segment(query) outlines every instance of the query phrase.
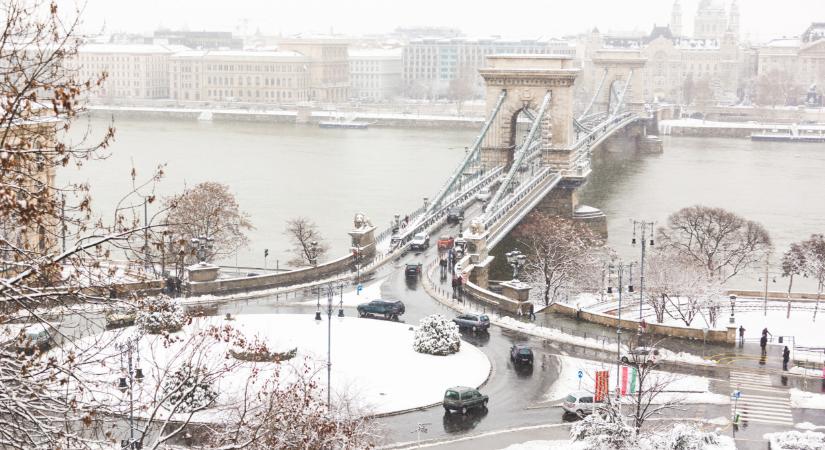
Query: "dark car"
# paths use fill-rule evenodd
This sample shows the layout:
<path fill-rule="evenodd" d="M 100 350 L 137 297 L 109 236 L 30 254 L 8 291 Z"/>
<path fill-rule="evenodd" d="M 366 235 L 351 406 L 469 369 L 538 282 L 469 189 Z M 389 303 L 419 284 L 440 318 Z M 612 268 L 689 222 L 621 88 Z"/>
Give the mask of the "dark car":
<path fill-rule="evenodd" d="M 533 350 L 529 346 L 518 344 L 514 344 L 510 350 L 510 357 L 513 362 L 517 364 L 528 364 L 532 365 L 534 360 Z"/>
<path fill-rule="evenodd" d="M 408 263 L 405 267 L 405 274 L 407 278 L 416 278 L 420 276 L 422 272 L 422 263 Z"/>
<path fill-rule="evenodd" d="M 468 387 L 458 386 L 447 389 L 444 395 L 443 405 L 446 412 L 459 411 L 465 415 L 470 408 L 486 408 L 489 399 L 487 395 L 483 395 L 476 389 Z"/>
<path fill-rule="evenodd" d="M 387 319 L 398 320 L 399 316 L 403 315 L 405 311 L 405 306 L 401 301 L 395 300 L 380 300 L 380 299 L 358 305 L 357 310 L 360 317 L 365 317 L 373 315 L 377 315 L 382 316 Z"/>
<path fill-rule="evenodd" d="M 458 223 L 464 220 L 464 216 L 463 211 L 459 208 L 450 209 L 447 215 L 447 223 Z"/>
<path fill-rule="evenodd" d="M 453 321 L 459 328 L 459 330 L 487 331 L 490 326 L 490 321 L 488 316 L 483 314 L 463 314 L 453 319 Z"/>

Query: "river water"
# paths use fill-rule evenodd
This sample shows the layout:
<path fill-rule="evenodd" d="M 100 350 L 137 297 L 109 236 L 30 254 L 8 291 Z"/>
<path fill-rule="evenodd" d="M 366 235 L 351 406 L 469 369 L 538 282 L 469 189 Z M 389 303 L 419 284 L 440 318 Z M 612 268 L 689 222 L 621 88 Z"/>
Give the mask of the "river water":
<path fill-rule="evenodd" d="M 394 215 L 420 207 L 425 196 L 432 198 L 477 135 L 477 130 L 447 129 L 409 129 L 329 130 L 307 125 L 116 119 L 117 132 L 110 159 L 88 163 L 78 170 L 69 169 L 58 175 L 64 180 L 87 181 L 92 185 L 94 213 L 110 217 L 114 204 L 130 187 L 129 173 L 134 164 L 139 177 L 148 175 L 155 166 L 165 162 L 166 177 L 155 188 L 160 197 L 177 193 L 198 182 L 212 180 L 229 184 L 243 210 L 249 214 L 256 229 L 250 233 L 250 246 L 237 254 L 240 265 L 263 266 L 263 249 L 270 249 L 269 266 L 288 260 L 288 242 L 283 230 L 287 219 L 302 215 L 315 221 L 331 246 L 331 256 L 343 255 L 349 248 L 348 232 L 355 212 L 365 212 L 381 230 Z M 724 207 L 765 224 L 781 253 L 791 242 L 825 230 L 825 147 L 815 144 L 753 143 L 747 140 L 667 137 L 662 155 L 636 155 L 630 152 L 602 154 L 588 183 L 580 193 L 580 202 L 602 209 L 608 216 L 610 243 L 627 260 L 638 258 L 638 249 L 630 246 L 633 218 L 664 222 L 670 213 L 684 206 L 700 204 Z M 742 285 L 757 288 L 756 275 L 742 277 Z M 106 126 L 106 120 L 90 119 L 93 130 Z M 784 290 L 786 282 L 778 277 L 771 289 Z"/>

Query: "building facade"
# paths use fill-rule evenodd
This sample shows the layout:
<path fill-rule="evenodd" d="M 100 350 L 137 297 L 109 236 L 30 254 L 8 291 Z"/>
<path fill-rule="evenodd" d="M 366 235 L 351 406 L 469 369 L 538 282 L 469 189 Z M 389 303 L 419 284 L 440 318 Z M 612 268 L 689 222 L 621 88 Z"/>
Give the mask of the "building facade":
<path fill-rule="evenodd" d="M 310 96 L 309 58 L 297 52 L 285 51 L 193 51 L 175 53 L 170 57 L 169 70 L 169 81 L 170 97 L 175 100 L 188 101 L 236 102 L 276 104 L 292 104 L 308 100 Z"/>
<path fill-rule="evenodd" d="M 349 50 L 351 92 L 352 98 L 359 101 L 388 101 L 400 95 L 402 78 L 402 48 L 395 49 L 353 49 Z"/>
<path fill-rule="evenodd" d="M 156 30 L 148 43 L 158 43 L 160 42 L 173 45 L 180 45 L 198 50 L 215 49 L 239 50 L 243 48 L 243 39 L 233 37 L 232 32 L 198 31 L 188 31 Z"/>
<path fill-rule="evenodd" d="M 278 50 L 297 52 L 308 58 L 306 63 L 309 73 L 309 100 L 314 101 L 335 103 L 348 101 L 350 97 L 350 68 L 348 52 L 349 41 L 333 37 L 296 37 L 277 40 Z"/>
<path fill-rule="evenodd" d="M 508 40 L 497 38 L 421 38 L 410 40 L 403 52 L 403 78 L 404 92 L 406 96 L 420 98 L 437 98 L 447 96 L 451 81 L 465 77 L 472 79 L 474 91 L 479 95 L 483 92 L 483 81 L 478 74 L 478 69 L 484 66 L 486 56 L 494 54 L 555 54 L 576 57 L 576 45 L 565 40 L 549 39 L 525 40 Z"/>
<path fill-rule="evenodd" d="M 96 93 L 96 97 L 106 100 L 126 98 L 143 99 L 160 99 L 169 97 L 169 58 L 180 47 L 148 44 L 130 44 L 126 45 L 106 44 L 89 44 L 80 46 L 77 57 L 77 69 L 81 79 L 93 79 L 105 72 L 108 76 L 101 88 Z"/>

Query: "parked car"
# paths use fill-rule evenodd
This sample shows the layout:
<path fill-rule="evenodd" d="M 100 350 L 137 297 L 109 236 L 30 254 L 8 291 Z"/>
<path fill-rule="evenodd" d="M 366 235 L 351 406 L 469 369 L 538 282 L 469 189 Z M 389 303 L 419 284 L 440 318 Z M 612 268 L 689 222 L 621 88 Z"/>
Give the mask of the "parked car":
<path fill-rule="evenodd" d="M 483 395 L 476 389 L 461 386 L 458 386 L 447 389 L 444 395 L 443 405 L 446 412 L 459 411 L 463 414 L 467 413 L 468 409 L 479 407 L 486 408 L 489 399 L 487 395 Z"/>
<path fill-rule="evenodd" d="M 480 191 L 476 194 L 475 198 L 480 201 L 485 202 L 489 201 L 492 195 L 492 194 L 489 188 L 485 188 Z"/>
<path fill-rule="evenodd" d="M 437 242 L 437 246 L 439 250 L 448 250 L 454 247 L 454 238 L 451 236 L 441 236 Z"/>
<path fill-rule="evenodd" d="M 22 342 L 17 341 L 17 351 L 29 354 L 32 353 L 37 349 L 44 351 L 50 348 L 52 343 L 52 339 L 48 328 L 45 324 L 39 323 L 28 326 L 21 332 L 23 336 Z"/>
<path fill-rule="evenodd" d="M 110 309 L 104 312 L 104 317 L 106 321 L 106 328 L 119 328 L 128 326 L 134 324 L 136 319 L 136 311 L 127 309 Z"/>
<path fill-rule="evenodd" d="M 652 364 L 656 364 L 658 359 L 659 353 L 658 349 L 651 347 L 637 347 L 623 354 L 620 359 L 623 364 L 635 364 L 640 362 L 644 365 Z"/>
<path fill-rule="evenodd" d="M 603 405 L 604 401 L 596 402 L 594 399 L 594 394 L 586 391 L 578 391 L 572 393 L 567 396 L 562 404 L 563 410 L 568 413 L 575 414 L 581 417 L 591 414 L 594 410 Z"/>
<path fill-rule="evenodd" d="M 422 271 L 422 263 L 408 263 L 405 267 L 405 274 L 407 278 L 417 278 L 421 275 Z"/>
<path fill-rule="evenodd" d="M 453 208 L 448 211 L 447 218 L 447 224 L 452 223 L 456 224 L 464 220 L 464 216 L 463 211 L 459 208 Z"/>
<path fill-rule="evenodd" d="M 384 300 L 378 299 L 366 303 L 360 304 L 356 307 L 360 317 L 365 317 L 373 315 L 380 315 L 387 319 L 398 320 L 400 316 L 404 314 L 405 310 L 405 306 L 401 301 L 395 300 Z"/>
<path fill-rule="evenodd" d="M 426 233 L 422 232 L 416 234 L 413 238 L 410 243 L 410 250 L 423 250 L 429 247 L 430 243 L 430 236 Z"/>
<path fill-rule="evenodd" d="M 532 349 L 529 346 L 521 344 L 515 344 L 511 346 L 510 353 L 510 359 L 516 364 L 526 364 L 533 365 L 534 357 Z"/>
<path fill-rule="evenodd" d="M 486 331 L 490 328 L 490 321 L 488 316 L 484 314 L 463 314 L 453 319 L 453 322 L 458 326 L 459 330 Z"/>

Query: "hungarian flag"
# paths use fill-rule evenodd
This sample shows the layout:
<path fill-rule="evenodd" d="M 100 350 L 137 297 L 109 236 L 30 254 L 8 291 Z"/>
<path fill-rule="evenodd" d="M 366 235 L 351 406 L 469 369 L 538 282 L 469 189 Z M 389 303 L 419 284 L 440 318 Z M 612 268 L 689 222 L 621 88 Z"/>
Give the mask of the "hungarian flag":
<path fill-rule="evenodd" d="M 627 366 L 623 366 L 621 373 L 621 395 L 624 396 L 630 394 L 636 393 L 637 378 L 638 374 L 636 368 L 628 368 Z"/>

